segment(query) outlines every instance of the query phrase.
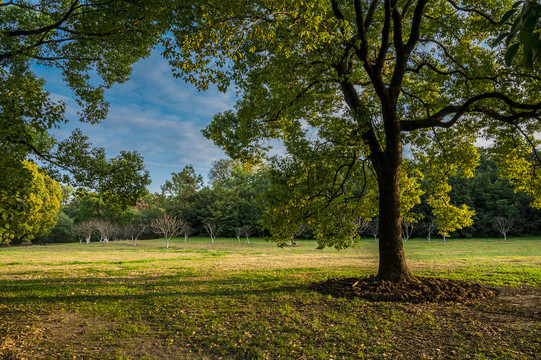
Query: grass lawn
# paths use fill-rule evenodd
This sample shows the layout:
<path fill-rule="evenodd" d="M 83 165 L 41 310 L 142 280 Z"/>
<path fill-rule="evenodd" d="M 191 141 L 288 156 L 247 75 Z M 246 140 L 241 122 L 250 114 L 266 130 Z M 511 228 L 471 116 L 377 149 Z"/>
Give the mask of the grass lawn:
<path fill-rule="evenodd" d="M 295 247 L 282 248 L 258 239 L 251 239 L 251 245 L 232 239 L 217 239 L 213 246 L 208 239 L 189 238 L 186 244 L 183 239 L 172 239 L 169 249 L 165 249 L 165 240 L 140 240 L 134 248 L 132 242 L 53 244 L 42 246 L 0 248 L 0 359 L 371 359 L 541 359 L 541 239 L 500 239 L 434 240 L 429 244 L 420 239 L 411 239 L 405 247 L 410 266 L 416 275 L 472 280 L 501 288 L 500 297 L 476 303 L 417 304 L 372 302 L 360 299 L 333 298 L 308 290 L 309 283 L 333 277 L 348 277 L 375 274 L 377 266 L 377 245 L 372 238 L 362 240 L 359 248 L 338 252 L 332 249 L 318 250 L 314 241 L 298 241 Z"/>

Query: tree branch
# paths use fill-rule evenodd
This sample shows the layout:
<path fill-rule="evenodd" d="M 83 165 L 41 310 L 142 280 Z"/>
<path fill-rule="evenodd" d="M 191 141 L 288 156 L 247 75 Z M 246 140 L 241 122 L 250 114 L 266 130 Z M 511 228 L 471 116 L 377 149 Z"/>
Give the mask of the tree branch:
<path fill-rule="evenodd" d="M 367 13 L 364 26 L 365 26 L 365 31 L 369 31 L 368 30 L 372 22 L 375 11 L 380 2 L 380 0 L 372 0 L 371 4 Z"/>
<path fill-rule="evenodd" d="M 468 8 L 461 7 L 457 5 L 455 1 L 451 0 L 446 1 L 450 4 L 457 10 L 468 12 L 473 12 L 481 16 L 494 25 L 497 25 L 499 21 L 494 20 L 488 15 L 476 9 Z"/>
<path fill-rule="evenodd" d="M 23 140 L 17 140 L 5 139 L 9 142 L 13 144 L 17 144 L 22 145 L 28 148 L 33 153 L 41 159 L 58 167 L 62 169 L 71 172 L 73 171 L 67 166 L 57 161 L 55 157 L 44 153 L 38 150 L 35 146 L 28 142 Z"/>
<path fill-rule="evenodd" d="M 375 65 L 376 73 L 381 74 L 385 64 L 385 59 L 390 45 L 390 41 L 391 21 L 393 9 L 391 7 L 390 0 L 385 0 L 385 12 L 384 23 L 381 32 L 381 46 L 379 50 Z"/>
<path fill-rule="evenodd" d="M 345 18 L 339 7 L 339 6 L 336 1 L 337 0 L 331 0 L 331 3 L 333 12 L 337 18 L 344 21 L 345 19 Z"/>
<path fill-rule="evenodd" d="M 53 24 L 40 28 L 32 30 L 18 30 L 8 31 L 7 34 L 10 37 L 26 36 L 31 35 L 46 33 L 61 26 L 64 22 L 68 20 L 71 15 L 78 7 L 79 1 L 75 0 L 71 5 L 68 10 L 60 20 Z"/>
<path fill-rule="evenodd" d="M 541 109 L 541 103 L 533 104 L 524 104 L 515 102 L 503 94 L 493 92 L 479 95 L 472 98 L 466 101 L 461 105 L 451 105 L 444 108 L 431 116 L 423 119 L 408 121 L 401 121 L 401 130 L 407 132 L 425 128 L 436 127 L 448 128 L 452 126 L 459 120 L 461 116 L 468 112 L 478 112 L 489 116 L 497 120 L 506 122 L 511 124 L 515 123 L 518 119 L 525 118 L 539 118 L 537 111 Z M 506 116 L 484 106 L 476 106 L 470 109 L 476 102 L 488 99 L 493 99 L 500 100 L 510 107 L 515 109 L 530 110 Z M 451 115 L 454 116 L 448 121 L 443 121 L 444 118 Z"/>

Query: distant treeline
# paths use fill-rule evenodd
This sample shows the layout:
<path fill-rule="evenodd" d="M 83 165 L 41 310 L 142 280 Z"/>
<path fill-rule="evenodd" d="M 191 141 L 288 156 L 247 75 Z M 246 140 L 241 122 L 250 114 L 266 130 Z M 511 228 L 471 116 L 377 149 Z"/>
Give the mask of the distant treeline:
<path fill-rule="evenodd" d="M 185 167 L 181 172 L 172 174 L 172 178 L 163 185 L 161 193 L 150 194 L 139 201 L 137 205 L 126 211 L 118 211 L 113 204 L 108 204 L 105 197 L 94 193 L 79 195 L 72 193 L 69 199 L 63 206 L 56 226 L 51 233 L 38 241 L 55 242 L 69 242 L 78 240 L 73 231 L 73 224 L 93 219 L 106 219 L 121 225 L 137 224 L 146 226 L 153 220 L 165 213 L 181 218 L 193 228 L 192 236 L 207 236 L 204 224 L 217 223 L 221 228 L 219 236 L 234 237 L 236 229 L 247 226 L 251 228 L 254 236 L 270 235 L 260 226 L 264 210 L 264 194 L 270 187 L 269 173 L 266 167 L 248 168 L 233 160 L 218 160 L 209 173 L 209 184 L 204 187 L 201 175 L 197 174 L 191 166 Z M 453 237 L 497 237 L 502 236 L 494 227 L 494 220 L 499 217 L 511 219 L 513 224 L 508 236 L 535 236 L 541 234 L 541 211 L 530 207 L 533 198 L 525 194 L 514 192 L 508 181 L 498 176 L 498 169 L 492 161 L 482 157 L 480 164 L 472 178 L 453 177 L 449 180 L 453 189 L 451 193 L 452 202 L 456 204 L 466 204 L 475 210 L 474 224 L 452 234 Z M 413 237 L 426 237 L 426 230 L 423 224 L 431 219 L 430 210 L 423 198 L 422 203 L 414 208 L 414 212 L 422 215 L 418 223 L 414 224 Z M 140 238 L 152 238 L 156 237 L 148 228 Z M 300 237 L 310 237 L 310 232 L 308 228 Z M 439 236 L 434 232 L 433 237 Z"/>

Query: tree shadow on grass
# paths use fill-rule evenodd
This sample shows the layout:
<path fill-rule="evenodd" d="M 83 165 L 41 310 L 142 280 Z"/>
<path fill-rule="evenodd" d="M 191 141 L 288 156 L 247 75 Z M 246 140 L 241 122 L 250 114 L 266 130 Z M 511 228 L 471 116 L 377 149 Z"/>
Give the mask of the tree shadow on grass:
<path fill-rule="evenodd" d="M 291 293 L 299 291 L 310 291 L 307 284 L 286 282 L 282 278 L 268 279 L 247 278 L 221 279 L 208 280 L 202 279 L 186 279 L 179 275 L 150 277 L 86 278 L 59 278 L 18 280 L 7 283 L 0 283 L 0 304 L 28 304 L 26 305 L 60 302 L 64 303 L 134 301 L 143 301 L 158 298 L 187 297 L 237 297 L 278 293 Z M 132 292 L 127 294 L 122 292 Z"/>

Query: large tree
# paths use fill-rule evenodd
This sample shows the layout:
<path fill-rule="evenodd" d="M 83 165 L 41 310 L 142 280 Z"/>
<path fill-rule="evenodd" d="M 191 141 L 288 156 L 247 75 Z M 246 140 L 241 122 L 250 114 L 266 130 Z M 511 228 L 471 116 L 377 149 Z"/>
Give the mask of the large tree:
<path fill-rule="evenodd" d="M 361 200 L 375 188 L 380 229 L 378 278 L 399 281 L 413 278 L 406 263 L 401 236 L 401 216 L 418 200 L 419 190 L 407 195 L 401 185 L 413 190 L 418 177 L 402 158 L 405 145 L 428 171 L 424 175 L 430 184 L 429 204 L 439 213 L 446 213 L 457 224 L 469 220 L 474 213 L 466 207 L 451 205 L 447 178 L 460 170 L 464 176 L 471 176 L 480 156 L 473 145 L 480 136 L 492 143 L 492 152 L 500 167 L 518 189 L 536 193 L 535 164 L 539 163 L 534 151 L 537 142 L 532 135 L 540 129 L 537 112 L 541 108 L 538 72 L 505 66 L 502 48 L 489 48 L 499 34 L 498 21 L 512 4 L 508 1 L 428 0 L 257 0 L 253 1 L 227 0 L 212 3 L 202 0 L 192 2 L 191 10 L 181 9 L 174 15 L 177 22 L 165 52 L 178 75 L 204 89 L 211 82 L 216 82 L 222 90 L 234 85 L 240 95 L 234 111 L 216 116 L 205 133 L 234 158 L 259 155 L 271 139 L 283 139 L 290 156 L 280 163 L 292 175 L 284 180 L 296 198 L 283 196 L 298 213 L 282 223 L 284 227 L 314 218 L 319 220 L 322 245 L 332 244 L 324 239 L 334 231 L 328 228 L 329 218 L 319 215 L 324 208 L 329 216 L 355 213 L 355 207 L 371 207 Z"/>
<path fill-rule="evenodd" d="M 4 155 L 0 161 L 0 186 L 5 190 L 12 193 L 17 190 L 10 185 L 18 180 L 10 176 L 24 158 L 33 157 L 48 168 L 50 174 L 65 181 L 73 180 L 77 185 L 94 189 L 127 206 L 141 196 L 149 182 L 149 176 L 143 166 L 141 156 L 136 152 L 123 152 L 115 157 L 107 157 L 104 149 L 92 147 L 87 138 L 80 131 L 76 131 L 67 139 L 59 141 L 51 137 L 50 130 L 68 121 L 66 114 L 66 103 L 53 97 L 46 89 L 44 80 L 39 78 L 34 72 L 35 66 L 61 69 L 64 82 L 72 89 L 79 108 L 80 120 L 89 123 L 97 123 L 107 117 L 107 104 L 104 100 L 104 90 L 116 83 L 125 81 L 129 76 L 132 64 L 141 58 L 147 56 L 158 41 L 165 23 L 161 21 L 166 2 L 161 0 L 63 0 L 41 1 L 16 0 L 0 2 L 0 150 Z M 60 175 L 71 174 L 70 178 Z"/>

